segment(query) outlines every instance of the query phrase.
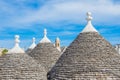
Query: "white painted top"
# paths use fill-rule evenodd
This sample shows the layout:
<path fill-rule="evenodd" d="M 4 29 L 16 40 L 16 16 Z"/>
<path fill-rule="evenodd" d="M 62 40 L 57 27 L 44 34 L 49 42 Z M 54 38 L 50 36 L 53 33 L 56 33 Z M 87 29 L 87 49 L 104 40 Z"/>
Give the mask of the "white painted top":
<path fill-rule="evenodd" d="M 41 43 L 51 43 L 51 42 L 47 37 L 47 31 L 48 30 L 44 29 L 44 36 L 40 42 Z"/>
<path fill-rule="evenodd" d="M 19 35 L 15 35 L 15 46 L 7 52 L 9 53 L 7 54 L 11 53 L 25 53 L 23 49 L 21 47 L 20 49 L 19 42 L 20 44 Z"/>
<path fill-rule="evenodd" d="M 36 47 L 35 38 L 33 36 L 31 47 L 30 45 L 29 49 L 34 49 Z"/>
<path fill-rule="evenodd" d="M 93 26 L 91 22 L 92 18 L 93 19 L 91 15 L 91 12 L 87 12 L 87 16 L 86 21 L 87 19 L 87 24 L 85 28 L 83 29 L 81 33 L 88 32 L 98 32 Z"/>

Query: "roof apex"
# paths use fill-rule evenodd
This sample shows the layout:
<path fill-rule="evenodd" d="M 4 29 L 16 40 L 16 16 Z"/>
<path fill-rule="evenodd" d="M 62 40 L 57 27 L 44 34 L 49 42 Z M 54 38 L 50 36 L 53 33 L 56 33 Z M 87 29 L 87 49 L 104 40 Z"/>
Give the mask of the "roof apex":
<path fill-rule="evenodd" d="M 83 29 L 81 33 L 88 32 L 98 32 L 94 27 L 91 22 L 92 18 L 93 19 L 91 15 L 91 12 L 87 12 L 87 16 L 86 21 L 87 19 L 87 24 L 85 28 Z"/>
<path fill-rule="evenodd" d="M 20 49 L 19 42 L 20 44 L 19 35 L 15 35 L 15 46 L 7 52 L 10 54 L 11 53 L 25 53 L 23 49 L 21 47 Z"/>
<path fill-rule="evenodd" d="M 35 43 L 36 39 L 33 37 L 31 46 L 28 48 L 31 49 L 35 48 L 36 44 Z"/>
<path fill-rule="evenodd" d="M 44 29 L 44 36 L 40 42 L 41 43 L 51 43 L 51 42 L 47 37 L 47 31 L 48 30 Z"/>

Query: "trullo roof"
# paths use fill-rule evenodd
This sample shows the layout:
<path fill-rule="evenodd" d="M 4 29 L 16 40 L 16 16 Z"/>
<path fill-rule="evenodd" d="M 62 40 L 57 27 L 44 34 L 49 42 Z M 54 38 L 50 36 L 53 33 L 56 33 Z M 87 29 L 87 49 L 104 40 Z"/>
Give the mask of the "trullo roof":
<path fill-rule="evenodd" d="M 57 61 L 55 65 L 48 74 L 48 80 L 119 80 L 120 78 L 120 55 L 116 53 L 116 51 L 109 42 L 104 39 L 93 27 L 89 29 L 90 26 L 86 26 L 88 27 L 85 31 L 85 28 L 70 45 L 66 50 L 61 56 L 58 61 Z M 89 19 L 92 16 L 88 13 L 87 12 L 88 17 L 88 21 Z"/>
<path fill-rule="evenodd" d="M 44 67 L 39 64 L 29 56 L 25 53 L 20 53 L 16 54 L 14 53 L 12 54 L 8 54 L 1 56 L 0 57 L 0 80 L 47 80 L 46 73 L 47 73 L 44 68 Z"/>
<path fill-rule="evenodd" d="M 58 59 L 60 55 L 60 51 L 58 51 L 58 50 L 51 42 L 46 40 L 46 41 L 41 42 L 40 40 L 40 43 L 29 53 L 27 53 L 41 64 L 43 65 L 47 72 L 48 71 L 51 69 Z M 46 34 L 46 31 L 45 32 Z M 47 38 L 47 35 L 46 36 Z"/>
<path fill-rule="evenodd" d="M 33 58 L 29 56 L 25 53 L 16 53 L 18 54 L 14 53 L 9 53 L 11 54 L 6 54 L 2 56 L 0 56 L 0 80 L 47 80 L 46 73 L 47 73 L 44 68 L 45 67 L 43 67 L 39 64 L 38 63 L 38 62 L 33 59 Z"/>

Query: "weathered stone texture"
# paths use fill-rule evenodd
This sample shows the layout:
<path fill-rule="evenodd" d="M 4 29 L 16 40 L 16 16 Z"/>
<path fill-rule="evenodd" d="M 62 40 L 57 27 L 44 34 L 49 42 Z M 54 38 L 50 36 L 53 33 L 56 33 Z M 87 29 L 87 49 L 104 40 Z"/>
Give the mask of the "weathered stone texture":
<path fill-rule="evenodd" d="M 33 50 L 31 49 L 27 49 L 25 52 L 28 54 L 29 53 Z"/>
<path fill-rule="evenodd" d="M 80 33 L 78 36 L 71 44 L 61 56 L 55 65 L 48 74 L 48 80 L 120 80 L 120 56 L 112 46 L 109 42 L 108 42 L 96 32 L 88 32 L 84 33 Z"/>
<path fill-rule="evenodd" d="M 43 65 L 43 67 L 47 70 L 45 71 L 49 71 L 53 66 L 56 62 L 60 56 L 61 54 L 57 49 L 52 43 L 40 43 L 29 53 L 27 54 L 29 55 L 39 62 L 39 63 Z"/>
<path fill-rule="evenodd" d="M 44 68 L 39 64 L 35 61 L 29 56 L 27 54 L 21 53 L 17 53 L 15 54 L 7 54 L 0 57 L 0 80 L 47 80 L 46 76 L 46 72 Z"/>

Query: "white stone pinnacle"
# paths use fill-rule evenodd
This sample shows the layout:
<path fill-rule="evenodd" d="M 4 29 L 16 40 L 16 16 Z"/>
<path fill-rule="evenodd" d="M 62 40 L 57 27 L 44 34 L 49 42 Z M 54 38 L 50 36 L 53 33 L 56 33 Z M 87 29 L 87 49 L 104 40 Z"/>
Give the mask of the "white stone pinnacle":
<path fill-rule="evenodd" d="M 32 42 L 35 43 L 36 40 L 33 36 Z"/>
<path fill-rule="evenodd" d="M 44 36 L 42 40 L 41 39 L 40 43 L 51 43 L 51 42 L 47 37 L 47 31 L 48 30 L 44 29 Z"/>
<path fill-rule="evenodd" d="M 45 28 L 44 30 L 44 36 L 48 35 L 47 34 L 47 30 Z"/>
<path fill-rule="evenodd" d="M 19 46 L 20 40 L 19 39 L 19 35 L 15 35 L 15 45 L 18 46 Z"/>
<path fill-rule="evenodd" d="M 92 16 L 91 12 L 87 12 L 87 16 L 86 20 L 89 21 L 91 21 L 93 19 Z"/>
<path fill-rule="evenodd" d="M 20 49 L 19 42 L 20 44 L 19 35 L 15 35 L 15 46 L 7 52 L 9 53 L 7 54 L 16 53 L 25 53 L 23 49 L 21 47 Z"/>
<path fill-rule="evenodd" d="M 35 41 L 36 41 L 34 37 L 33 36 L 31 47 L 30 45 L 29 49 L 34 49 L 36 46 Z"/>
<path fill-rule="evenodd" d="M 87 24 L 85 28 L 83 29 L 81 33 L 88 32 L 98 32 L 93 26 L 91 22 L 92 18 L 93 19 L 91 15 L 91 12 L 87 12 L 87 16 L 86 21 L 87 19 Z"/>

